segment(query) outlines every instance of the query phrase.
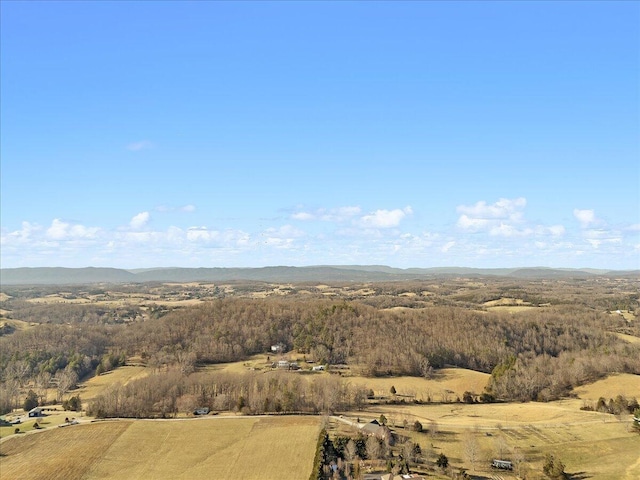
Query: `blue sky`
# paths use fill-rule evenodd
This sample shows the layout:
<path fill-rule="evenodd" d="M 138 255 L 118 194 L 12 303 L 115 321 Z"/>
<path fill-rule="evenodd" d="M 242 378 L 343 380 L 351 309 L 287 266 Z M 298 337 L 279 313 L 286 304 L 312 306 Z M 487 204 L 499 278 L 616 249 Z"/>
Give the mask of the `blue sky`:
<path fill-rule="evenodd" d="M 1 251 L 1 266 L 108 266 L 130 268 L 165 266 L 242 266 L 344 264 L 382 264 L 399 267 L 463 266 L 480 267 L 546 266 L 640 269 L 640 3 L 630 2 L 1 2 Z"/>

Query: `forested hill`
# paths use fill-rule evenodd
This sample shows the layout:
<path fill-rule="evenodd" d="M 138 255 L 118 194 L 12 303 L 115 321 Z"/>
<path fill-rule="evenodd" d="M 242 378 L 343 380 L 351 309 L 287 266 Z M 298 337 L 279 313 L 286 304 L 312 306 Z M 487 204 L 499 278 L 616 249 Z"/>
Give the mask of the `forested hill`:
<path fill-rule="evenodd" d="M 298 267 L 278 266 L 258 268 L 165 268 L 130 270 L 111 268 L 69 268 L 51 267 L 29 268 L 12 268 L 0 270 L 0 284 L 5 285 L 14 284 L 75 284 L 98 283 L 138 283 L 155 281 L 168 282 L 211 281 L 217 282 L 239 280 L 278 282 L 336 282 L 345 281 L 370 282 L 418 279 L 437 276 L 462 276 L 467 277 L 491 275 L 524 278 L 570 278 L 589 277 L 595 275 L 618 276 L 640 276 L 640 271 L 616 271 L 585 269 L 518 268 L 483 269 L 452 267 L 402 269 L 376 265 L 368 266 L 348 265 L 350 266 L 318 266 Z"/>

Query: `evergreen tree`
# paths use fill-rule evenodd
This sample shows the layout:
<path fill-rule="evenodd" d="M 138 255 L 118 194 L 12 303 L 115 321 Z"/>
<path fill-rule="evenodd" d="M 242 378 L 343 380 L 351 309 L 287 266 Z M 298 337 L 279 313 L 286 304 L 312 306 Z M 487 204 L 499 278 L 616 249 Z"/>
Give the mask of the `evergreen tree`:
<path fill-rule="evenodd" d="M 38 397 L 36 393 L 32 390 L 29 390 L 26 398 L 23 404 L 23 409 L 28 412 L 39 405 L 38 401 Z"/>

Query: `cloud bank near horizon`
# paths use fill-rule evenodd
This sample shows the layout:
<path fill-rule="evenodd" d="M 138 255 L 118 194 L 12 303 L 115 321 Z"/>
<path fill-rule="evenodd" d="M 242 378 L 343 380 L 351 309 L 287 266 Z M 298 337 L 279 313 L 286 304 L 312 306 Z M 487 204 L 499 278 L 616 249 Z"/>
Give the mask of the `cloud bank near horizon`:
<path fill-rule="evenodd" d="M 19 228 L 1 230 L 2 267 L 45 266 L 115 266 L 125 268 L 140 268 L 156 266 L 203 266 L 256 267 L 269 265 L 382 264 L 403 268 L 453 265 L 475 267 L 536 266 L 635 269 L 640 267 L 640 229 L 637 224 L 611 226 L 597 216 L 595 210 L 576 208 L 572 213 L 574 220 L 565 225 L 528 221 L 526 214 L 527 200 L 523 197 L 498 199 L 492 203 L 482 200 L 470 205 L 459 205 L 454 209 L 458 216 L 455 223 L 427 230 L 415 216 L 428 217 L 428 212 L 416 212 L 412 206 L 365 211 L 359 206 L 351 205 L 310 209 L 298 206 L 287 217 L 275 217 L 273 224 L 259 228 L 240 228 L 229 226 L 191 225 L 189 215 L 198 209 L 192 204 L 177 208 L 159 207 L 138 212 L 114 228 L 55 218 L 46 226 L 24 220 Z M 179 221 L 165 224 L 155 217 L 167 212 L 180 213 Z"/>

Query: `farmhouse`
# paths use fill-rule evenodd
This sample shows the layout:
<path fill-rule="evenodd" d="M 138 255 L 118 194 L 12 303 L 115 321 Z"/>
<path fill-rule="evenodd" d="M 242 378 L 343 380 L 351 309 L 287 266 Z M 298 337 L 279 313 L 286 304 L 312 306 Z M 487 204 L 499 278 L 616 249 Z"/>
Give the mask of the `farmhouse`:
<path fill-rule="evenodd" d="M 392 445 L 393 435 L 389 428 L 385 426 L 380 425 L 378 421 L 374 419 L 371 422 L 367 423 L 360 427 L 361 432 L 368 436 L 375 436 L 382 439 L 388 439 Z"/>

